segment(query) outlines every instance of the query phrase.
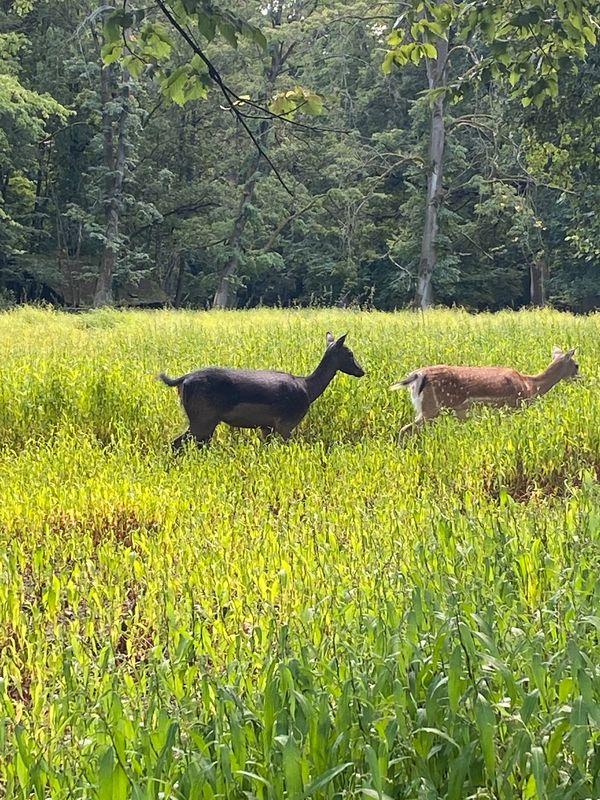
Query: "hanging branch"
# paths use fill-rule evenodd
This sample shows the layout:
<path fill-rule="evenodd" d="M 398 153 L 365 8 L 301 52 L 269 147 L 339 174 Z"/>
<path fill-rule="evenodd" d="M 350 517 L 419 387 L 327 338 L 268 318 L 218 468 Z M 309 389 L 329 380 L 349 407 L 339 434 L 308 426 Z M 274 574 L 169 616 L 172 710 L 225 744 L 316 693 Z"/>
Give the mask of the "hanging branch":
<path fill-rule="evenodd" d="M 207 68 L 209 76 L 218 86 L 226 100 L 229 107 L 248 135 L 261 156 L 266 160 L 282 186 L 289 195 L 293 197 L 293 193 L 283 179 L 278 169 L 263 148 L 236 105 L 234 100 L 240 100 L 229 88 L 224 82 L 216 68 L 200 48 L 189 31 L 182 27 L 162 0 L 155 0 L 158 6 L 169 21 L 204 63 Z"/>

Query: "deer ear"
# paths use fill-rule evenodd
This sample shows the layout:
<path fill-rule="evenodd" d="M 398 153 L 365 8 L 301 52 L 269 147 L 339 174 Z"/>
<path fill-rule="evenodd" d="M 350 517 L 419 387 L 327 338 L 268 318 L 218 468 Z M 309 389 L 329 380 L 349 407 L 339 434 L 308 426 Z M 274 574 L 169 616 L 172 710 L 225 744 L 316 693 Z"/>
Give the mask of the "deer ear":
<path fill-rule="evenodd" d="M 326 342 L 327 346 L 331 345 L 335 342 L 335 338 L 332 333 L 328 331 L 326 334 Z"/>
<path fill-rule="evenodd" d="M 561 348 L 555 345 L 552 349 L 552 359 L 555 360 L 564 354 Z"/>
<path fill-rule="evenodd" d="M 348 333 L 345 333 L 337 339 L 336 344 L 337 347 L 342 347 L 344 344 L 347 334 Z"/>
<path fill-rule="evenodd" d="M 570 356 L 568 357 L 572 358 L 575 356 L 577 349 L 578 348 L 574 347 L 566 352 L 565 355 Z"/>

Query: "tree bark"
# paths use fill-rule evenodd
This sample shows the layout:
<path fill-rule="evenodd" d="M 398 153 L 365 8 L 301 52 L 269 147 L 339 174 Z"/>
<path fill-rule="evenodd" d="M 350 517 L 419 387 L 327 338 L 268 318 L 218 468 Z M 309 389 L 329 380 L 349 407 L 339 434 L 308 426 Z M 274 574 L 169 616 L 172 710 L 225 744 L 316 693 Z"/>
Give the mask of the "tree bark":
<path fill-rule="evenodd" d="M 173 302 L 174 308 L 179 308 L 181 305 L 183 294 L 183 281 L 186 263 L 185 257 L 181 254 L 177 254 L 179 267 L 178 270 L 176 288 Z"/>
<path fill-rule="evenodd" d="M 105 184 L 104 188 L 105 220 L 105 239 L 98 278 L 93 299 L 93 307 L 99 307 L 113 304 L 114 300 L 112 284 L 119 245 L 119 226 L 122 194 L 126 168 L 128 137 L 129 103 L 130 94 L 129 73 L 125 70 L 121 71 L 120 107 L 117 124 L 117 141 L 115 146 L 114 118 L 112 109 L 114 80 L 114 65 L 101 66 L 101 90 L 104 154 Z"/>
<path fill-rule="evenodd" d="M 530 302 L 532 306 L 539 307 L 543 307 L 545 304 L 545 264 L 542 259 L 533 259 L 530 263 Z"/>
<path fill-rule="evenodd" d="M 235 304 L 237 290 L 235 284 L 241 258 L 242 239 L 248 219 L 248 209 L 252 202 L 257 184 L 263 176 L 263 170 L 262 158 L 260 154 L 244 184 L 237 214 L 227 244 L 231 254 L 219 277 L 218 284 L 213 300 L 212 308 L 232 308 Z M 284 52 L 283 42 L 272 46 L 269 67 L 265 76 L 265 89 L 262 101 L 266 103 L 269 94 L 288 57 L 292 50 L 292 45 Z M 269 132 L 272 126 L 271 117 L 261 121 L 256 135 L 261 148 L 265 151 Z M 277 28 L 281 23 L 283 4 L 278 4 L 272 10 L 272 25 Z"/>
<path fill-rule="evenodd" d="M 260 177 L 257 164 L 257 168 L 245 184 L 232 230 L 227 242 L 231 255 L 219 277 L 219 282 L 213 300 L 212 308 L 231 308 L 235 304 L 236 294 L 236 288 L 233 280 L 237 274 L 240 262 L 241 249 L 241 243 L 248 217 L 247 210 L 253 198 L 255 189 Z"/>
<path fill-rule="evenodd" d="M 437 262 L 436 244 L 438 231 L 438 214 L 443 201 L 443 174 L 445 141 L 446 135 L 444 117 L 445 94 L 441 92 L 433 96 L 430 127 L 430 146 L 425 214 L 416 290 L 414 300 L 414 306 L 423 309 L 430 307 L 433 303 L 432 278 Z M 448 41 L 436 37 L 437 58 L 426 60 L 428 81 L 430 92 L 447 87 L 447 69 Z"/>

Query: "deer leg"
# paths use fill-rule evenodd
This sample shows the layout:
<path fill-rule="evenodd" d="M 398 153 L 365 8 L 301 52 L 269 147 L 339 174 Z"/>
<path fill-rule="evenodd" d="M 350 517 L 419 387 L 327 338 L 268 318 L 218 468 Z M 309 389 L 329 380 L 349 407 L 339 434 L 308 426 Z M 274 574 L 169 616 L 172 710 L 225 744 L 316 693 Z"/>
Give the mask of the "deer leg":
<path fill-rule="evenodd" d="M 291 427 L 287 426 L 282 427 L 278 427 L 276 430 L 285 442 L 289 441 L 291 437 L 294 425 Z"/>
<path fill-rule="evenodd" d="M 399 431 L 397 443 L 400 444 L 402 439 L 407 435 L 411 433 L 416 432 L 422 428 L 425 423 L 436 418 L 439 414 L 434 412 L 435 413 L 420 413 L 413 422 L 406 425 Z"/>
<path fill-rule="evenodd" d="M 172 442 L 171 446 L 174 453 L 178 453 L 187 440 L 188 441 L 192 435 L 189 429 L 186 430 Z"/>
<path fill-rule="evenodd" d="M 423 415 L 419 415 L 413 422 L 406 425 L 399 431 L 398 438 L 398 444 L 400 444 L 402 439 L 407 435 L 418 430 L 424 424 L 425 420 Z"/>
<path fill-rule="evenodd" d="M 218 419 L 214 420 L 204 420 L 190 424 L 190 433 L 198 446 L 201 446 L 209 442 L 219 421 Z"/>
<path fill-rule="evenodd" d="M 260 428 L 262 437 L 264 442 L 268 442 L 272 440 L 274 433 L 275 433 L 274 428 L 264 426 Z"/>
<path fill-rule="evenodd" d="M 468 408 L 459 408 L 461 407 L 454 409 L 454 413 L 457 419 L 461 420 L 463 421 L 467 419 L 468 415 Z"/>

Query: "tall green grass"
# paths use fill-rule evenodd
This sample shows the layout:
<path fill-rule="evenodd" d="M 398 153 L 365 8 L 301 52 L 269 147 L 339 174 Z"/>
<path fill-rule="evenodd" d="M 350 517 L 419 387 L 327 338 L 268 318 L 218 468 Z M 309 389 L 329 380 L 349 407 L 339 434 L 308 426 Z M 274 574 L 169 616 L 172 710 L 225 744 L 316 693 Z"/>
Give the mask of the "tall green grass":
<path fill-rule="evenodd" d="M 27 308 L 0 314 L 0 796 L 11 798 L 291 798 L 402 798 L 420 800 L 478 798 L 586 798 L 600 796 L 600 406 L 599 318 L 545 312 L 472 316 L 453 311 L 396 315 L 339 311 L 160 312 L 152 313 L 104 311 L 74 316 Z M 262 443 L 256 433 L 219 427 L 211 447 L 172 458 L 168 444 L 185 426 L 176 393 L 154 380 L 161 369 L 175 375 L 210 363 L 308 372 L 319 362 L 327 329 L 343 334 L 368 374 L 361 381 L 339 374 L 289 442 Z M 420 364 L 435 363 L 507 364 L 533 373 L 547 365 L 553 344 L 578 347 L 583 382 L 561 384 L 529 408 L 513 413 L 480 408 L 466 424 L 445 416 L 398 448 L 395 434 L 413 415 L 407 394 L 388 392 L 388 385 Z"/>

